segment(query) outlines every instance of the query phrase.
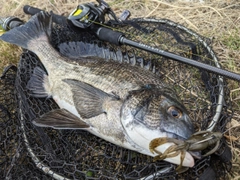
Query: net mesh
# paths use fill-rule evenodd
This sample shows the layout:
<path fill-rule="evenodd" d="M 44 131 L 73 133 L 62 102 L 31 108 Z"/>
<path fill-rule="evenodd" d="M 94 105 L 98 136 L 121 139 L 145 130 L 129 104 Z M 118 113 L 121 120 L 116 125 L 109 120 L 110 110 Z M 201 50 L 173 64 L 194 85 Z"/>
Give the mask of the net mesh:
<path fill-rule="evenodd" d="M 52 98 L 42 99 L 31 97 L 26 87 L 34 68 L 38 66 L 45 69 L 36 55 L 28 51 L 23 51 L 17 68 L 13 66 L 9 67 L 3 74 L 0 81 L 0 131 L 0 163 L 1 179 L 126 179 L 209 179 L 226 179 L 231 166 L 231 152 L 225 140 L 221 139 L 221 144 L 217 152 L 200 160 L 196 160 L 195 166 L 182 174 L 177 174 L 175 170 L 176 166 L 164 161 L 153 162 L 153 158 L 142 154 L 119 147 L 103 140 L 85 131 L 77 130 L 56 130 L 49 128 L 41 128 L 35 126 L 30 122 L 48 111 L 59 108 Z M 131 64 L 133 59 L 137 59 L 135 65 L 156 73 L 166 84 L 170 84 L 174 88 L 188 110 L 195 126 L 195 131 L 207 129 L 215 115 L 218 113 L 216 109 L 219 105 L 220 92 L 224 93 L 219 119 L 214 130 L 224 132 L 232 114 L 231 103 L 229 96 L 229 91 L 226 81 L 221 81 L 217 75 L 150 53 L 127 46 L 117 46 L 104 42 L 99 41 L 91 32 L 75 30 L 68 26 L 54 24 L 51 40 L 52 45 L 58 50 L 58 45 L 64 42 L 79 41 L 95 44 L 104 49 L 104 58 L 110 58 L 114 56 L 117 61 Z M 184 27 L 167 20 L 143 19 L 134 19 L 121 24 L 111 22 L 107 24 L 124 32 L 127 38 L 153 46 L 198 61 L 217 66 L 216 58 L 209 45 L 207 40 Z M 122 52 L 122 56 L 117 56 L 118 52 Z"/>

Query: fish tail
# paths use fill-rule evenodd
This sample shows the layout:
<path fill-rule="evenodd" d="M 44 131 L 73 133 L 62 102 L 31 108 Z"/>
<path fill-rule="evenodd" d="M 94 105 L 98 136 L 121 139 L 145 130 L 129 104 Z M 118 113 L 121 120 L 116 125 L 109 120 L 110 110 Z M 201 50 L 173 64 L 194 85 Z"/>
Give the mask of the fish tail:
<path fill-rule="evenodd" d="M 30 45 L 30 42 L 37 41 L 40 43 L 42 41 L 49 41 L 49 39 L 51 34 L 52 22 L 52 17 L 49 13 L 41 11 L 41 12 L 33 16 L 32 17 L 27 23 L 18 27 L 14 28 L 0 36 L 0 39 L 6 42 L 20 46 L 25 49 L 34 50 Z"/>

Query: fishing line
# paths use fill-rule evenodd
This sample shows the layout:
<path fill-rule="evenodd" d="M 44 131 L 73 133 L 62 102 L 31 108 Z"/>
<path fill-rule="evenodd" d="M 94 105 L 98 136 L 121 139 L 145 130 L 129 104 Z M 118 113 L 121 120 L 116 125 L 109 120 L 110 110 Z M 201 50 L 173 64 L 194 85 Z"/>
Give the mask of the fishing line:
<path fill-rule="evenodd" d="M 165 51 L 148 45 L 143 43 L 138 42 L 125 38 L 124 35 L 119 32 L 115 31 L 113 32 L 109 32 L 112 30 L 108 28 L 102 29 L 104 28 L 100 27 L 99 30 L 103 29 L 101 30 L 105 32 L 103 33 L 97 33 L 98 38 L 101 40 L 105 41 L 109 41 L 116 44 L 117 45 L 129 45 L 129 46 L 144 50 L 164 57 L 167 58 L 186 64 L 190 65 L 194 67 L 218 74 L 226 77 L 240 81 L 240 75 L 236 73 L 231 72 L 227 70 L 222 69 L 219 67 L 212 66 L 204 63 L 187 58 L 182 56 Z M 117 40 L 115 41 L 111 41 L 109 40 L 109 36 L 107 36 L 107 34 L 111 34 L 116 37 L 112 37 L 111 35 L 111 38 L 115 38 Z"/>
<path fill-rule="evenodd" d="M 232 72 L 221 69 L 218 63 L 218 61 L 215 55 L 204 40 L 193 32 L 180 25 L 170 21 L 164 20 L 158 21 L 151 19 L 143 19 L 147 22 L 160 23 L 165 23 L 184 31 L 193 35 L 209 52 L 213 57 L 213 61 L 217 67 L 212 66 L 204 63 L 181 56 L 153 47 L 143 43 L 130 40 L 125 37 L 126 34 L 134 36 L 134 34 L 128 32 L 124 32 L 116 28 L 104 24 L 106 14 L 109 15 L 110 20 L 114 20 L 119 25 L 123 24 L 124 26 L 124 21 L 119 21 L 111 10 L 109 6 L 103 1 L 98 1 L 100 6 L 96 6 L 90 3 L 84 5 L 80 5 L 69 15 L 68 19 L 63 16 L 57 15 L 51 12 L 53 21 L 59 24 L 68 24 L 69 21 L 74 25 L 80 29 L 86 28 L 90 28 L 97 36 L 101 40 L 109 42 L 115 44 L 119 46 L 124 44 L 139 49 L 141 49 L 147 52 L 169 58 L 179 62 L 187 64 L 200 69 L 201 70 L 205 70 L 234 79 L 240 80 L 240 75 Z M 212 131 L 218 121 L 219 117 L 220 117 L 218 112 L 221 112 L 222 108 L 222 95 L 218 99 L 218 104 L 216 112 L 217 112 L 208 128 L 208 130 Z M 43 10 L 36 8 L 26 5 L 23 9 L 25 13 L 33 15 Z M 11 17 L 9 21 L 3 21 L 7 24 L 14 24 L 16 27 L 24 23 L 20 20 L 15 18 L 11 19 Z M 190 54 L 207 59 L 211 59 L 196 54 L 191 51 Z M 219 83 L 222 83 L 223 79 L 220 75 L 218 78 Z M 147 39 L 148 42 L 154 42 L 150 40 L 149 36 L 140 39 Z M 189 52 L 179 50 L 181 54 L 181 52 L 186 54 Z M 222 87 L 219 94 L 223 94 Z M 115 19 L 110 19 L 110 15 L 114 18 Z M 136 22 L 142 22 L 137 20 Z M 99 21 L 97 23 L 96 19 Z"/>
<path fill-rule="evenodd" d="M 120 32 L 124 34 L 127 34 L 133 36 L 135 35 L 129 32 L 124 31 L 119 28 L 115 28 L 106 24 L 104 24 L 94 21 L 89 20 L 91 23 L 104 27 L 111 29 L 111 30 Z M 179 51 L 179 53 L 183 53 L 186 54 L 187 57 L 189 52 L 190 56 L 194 56 L 193 55 L 201 58 L 204 59 L 211 61 L 213 60 L 207 57 L 201 56 L 203 55 L 196 54 L 191 51 L 191 47 L 187 47 L 189 48 L 189 51 L 185 51 L 180 49 L 181 48 L 176 48 L 177 51 Z M 154 43 L 151 38 L 154 38 L 150 36 L 142 36 L 144 37 L 138 36 L 139 37 L 142 39 L 146 39 L 146 41 L 150 43 Z M 199 49 L 198 45 L 197 48 Z M 185 44 L 184 46 L 186 46 Z M 124 25 L 124 22 L 123 23 Z"/>
<path fill-rule="evenodd" d="M 11 29 L 24 23 L 20 19 L 13 17 L 9 17 L 7 18 L 1 18 L 1 23 L 3 30 L 7 31 L 5 30 Z M 129 32 L 125 32 L 119 28 L 115 28 L 102 23 L 100 23 L 96 21 L 88 20 L 88 21 L 92 23 L 100 26 L 103 27 L 113 30 L 113 31 L 134 36 L 135 35 Z M 202 56 L 198 54 L 192 53 L 191 48 L 190 51 L 184 51 L 179 48 L 177 48 L 175 49 L 181 53 L 187 54 L 186 55 L 187 57 L 189 52 L 190 56 L 192 56 L 192 55 L 208 60 L 212 61 L 211 60 L 211 59 L 207 57 Z M 146 39 L 147 42 L 154 43 L 150 38 L 152 38 L 148 36 L 144 36 L 144 37 L 140 39 Z M 61 16 L 57 16 L 58 22 Z M 55 13 L 53 16 L 53 17 L 56 17 Z M 33 9 L 31 6 L 31 10 Z M 30 8 L 27 6 L 26 6 L 26 7 Z M 57 18 L 53 18 L 55 19 Z M 61 21 L 63 21 L 62 19 Z M 155 48 L 154 46 L 153 48 Z M 63 17 L 62 18 L 63 20 Z"/>
<path fill-rule="evenodd" d="M 44 171 L 44 173 L 49 175 L 53 178 L 58 179 L 60 178 L 65 179 L 75 177 L 73 178 L 84 179 L 84 178 L 80 178 L 82 173 L 85 178 L 89 174 L 89 169 L 86 169 L 86 165 L 90 164 L 89 165 L 90 169 L 90 176 L 94 176 L 94 172 L 92 170 L 96 170 L 93 168 L 100 169 L 94 165 L 98 164 L 95 163 L 95 159 L 101 159 L 102 155 L 100 150 L 101 156 L 94 156 L 99 153 L 93 152 L 94 158 L 90 159 L 83 159 L 87 161 L 79 161 L 77 160 L 72 161 L 72 156 L 68 157 L 68 153 L 62 148 L 57 148 L 57 154 L 59 155 L 56 160 L 54 153 L 44 149 L 46 149 L 45 145 L 45 141 L 41 138 L 39 138 L 40 133 L 35 131 L 31 124 L 32 117 L 39 116 L 39 109 L 48 108 L 52 109 L 52 103 L 47 104 L 48 102 L 41 103 L 41 100 L 37 100 L 40 104 L 32 100 L 32 98 L 29 98 L 29 94 L 26 92 L 25 85 L 31 75 L 31 69 L 37 65 L 39 65 L 36 57 L 26 56 L 24 55 L 19 64 L 19 69 L 17 77 L 16 84 L 17 84 L 15 88 L 18 94 L 18 99 L 19 109 L 18 113 L 22 116 L 19 116 L 20 123 L 25 127 L 23 128 L 20 127 L 21 137 L 23 137 L 23 144 L 26 150 L 27 156 L 33 158 L 26 163 L 30 163 L 31 167 L 30 171 L 24 169 L 24 171 L 28 172 L 28 177 L 36 177 L 38 174 L 44 174 L 39 171 L 40 170 Z M 106 144 L 100 144 L 102 148 L 106 153 L 105 157 L 107 157 L 107 161 L 106 159 L 101 160 L 103 169 L 103 171 L 100 170 L 99 172 L 105 176 L 107 171 L 113 174 L 107 175 L 110 177 L 117 177 L 112 170 L 108 171 L 108 166 L 113 168 L 116 160 L 118 170 L 117 173 L 120 177 L 124 173 L 124 177 L 132 176 L 135 175 L 131 172 L 137 173 L 137 179 L 151 179 L 156 177 L 156 176 L 161 178 L 164 176 L 165 178 L 169 177 L 170 179 L 178 175 L 173 174 L 175 173 L 175 166 L 170 164 L 162 163 L 158 163 L 162 166 L 158 166 L 155 163 L 153 164 L 149 161 L 145 159 L 142 160 L 141 156 L 138 157 L 137 154 L 129 154 L 125 154 L 125 150 L 121 151 L 115 151 L 114 146 L 110 145 L 104 146 Z M 169 21 L 163 20 L 145 19 L 133 20 L 128 21 L 135 23 L 135 24 L 126 24 L 126 28 L 120 24 L 115 24 L 118 26 L 107 26 L 110 24 L 97 24 L 98 22 L 94 23 L 94 25 L 99 26 L 105 26 L 105 28 L 110 27 L 115 31 L 119 31 L 118 28 L 123 30 L 121 33 L 126 29 L 125 36 L 132 36 L 135 40 L 139 37 L 140 40 L 144 41 L 151 41 L 148 44 L 155 41 L 159 40 L 159 41 L 163 40 L 167 44 L 161 43 L 166 48 L 172 45 L 167 41 L 170 40 L 176 41 L 167 36 L 165 39 L 156 39 L 161 37 L 161 33 L 159 37 L 157 31 L 155 36 L 155 31 L 143 31 L 148 29 L 148 25 L 151 26 L 156 27 L 157 30 L 159 26 L 163 25 L 163 28 L 167 27 L 171 27 L 169 29 L 177 30 L 176 32 L 180 34 L 185 33 L 187 34 L 186 39 L 183 37 L 184 41 L 188 42 L 187 36 L 191 35 L 190 42 L 192 39 L 192 37 L 197 41 L 195 42 L 200 44 L 199 49 L 200 47 L 202 51 L 199 53 L 205 54 L 209 57 L 212 57 L 211 61 L 215 62 L 215 66 L 218 66 L 216 55 L 212 52 L 210 47 L 208 47 L 208 43 L 204 44 L 204 39 L 197 34 L 192 34 L 192 31 L 188 31 L 179 25 L 177 25 Z M 225 97 L 228 98 L 228 95 L 224 97 L 226 87 L 224 83 L 217 83 L 220 81 L 222 82 L 222 77 L 215 75 L 217 76 L 212 75 L 214 76 L 209 76 L 209 81 L 214 88 L 214 92 L 213 96 L 216 97 L 214 103 L 212 100 L 207 102 L 207 107 L 204 103 L 204 111 L 198 111 L 208 116 L 206 118 L 198 120 L 199 117 L 194 117 L 194 122 L 200 126 L 201 124 L 209 122 L 209 114 L 211 115 L 211 119 L 213 123 L 211 127 L 214 127 L 214 125 L 218 125 L 214 129 L 220 129 L 224 128 L 221 123 L 217 123 L 218 118 L 212 118 L 215 117 L 215 111 L 222 113 L 221 110 L 216 110 L 216 106 L 218 107 L 224 105 L 223 109 L 232 107 L 229 101 L 223 103 L 224 99 L 222 101 L 221 98 Z M 186 86 L 184 89 L 189 90 L 182 93 L 188 96 L 189 91 L 189 97 L 193 96 L 193 100 L 199 101 L 203 96 L 196 96 L 191 93 L 195 91 L 194 84 L 195 86 L 195 79 L 198 86 L 202 87 L 199 89 L 204 91 L 204 97 L 206 96 L 206 102 L 209 97 L 205 94 L 205 89 L 201 85 L 202 81 L 200 81 L 199 76 L 195 77 L 195 74 L 198 75 L 198 71 L 194 68 L 195 71 L 193 73 L 191 67 L 185 67 L 181 70 L 182 64 L 179 63 L 179 68 L 178 66 L 174 67 L 173 66 L 173 70 L 177 70 L 177 72 L 172 72 L 174 73 L 168 75 L 163 73 L 165 77 L 170 79 L 173 78 L 172 81 L 174 84 L 174 86 Z M 70 134 L 66 138 L 65 133 L 60 132 L 59 138 L 56 138 L 58 132 L 52 131 L 45 131 L 46 135 L 54 135 L 52 139 L 47 143 L 54 143 L 54 146 L 59 147 L 68 147 L 68 143 L 66 146 L 65 140 L 69 140 L 69 144 L 77 145 L 75 146 L 76 154 L 80 152 L 80 150 L 89 152 L 89 148 L 99 150 L 95 142 L 99 143 L 99 140 L 96 141 L 92 139 L 90 135 L 86 135 L 87 142 L 84 141 L 85 136 L 82 136 L 79 132 L 75 134 L 75 132 Z M 211 165 L 213 162 L 218 162 L 211 159 L 211 164 L 209 162 L 210 156 L 209 158 L 198 161 L 196 163 L 193 170 L 190 169 L 188 175 L 191 174 L 191 177 L 206 177 L 206 173 L 205 175 L 204 172 L 208 172 L 207 177 L 209 177 L 209 168 L 213 171 L 218 172 L 219 168 L 215 171 Z M 59 27 L 58 25 L 53 27 L 53 42 L 54 43 L 58 44 L 60 40 L 64 40 L 64 42 L 68 42 L 67 36 L 75 40 L 79 39 L 74 35 L 78 33 L 77 31 L 73 32 L 71 28 L 65 24 L 60 24 L 62 30 L 57 29 L 57 30 L 54 29 Z M 129 170 L 129 166 L 122 168 L 122 159 L 120 159 L 126 155 L 129 157 L 136 157 L 137 160 L 134 165 L 133 170 Z M 181 73 L 190 72 L 190 77 L 189 81 L 193 83 L 189 85 L 187 82 L 185 85 L 185 77 L 188 78 L 188 76 L 178 77 L 182 75 L 176 73 L 178 73 L 178 67 Z M 157 56 L 150 53 L 146 53 L 140 52 L 142 58 L 146 60 L 151 59 Z M 165 68 L 167 71 L 172 67 L 170 61 L 166 61 L 163 59 L 159 58 L 158 61 L 164 62 L 163 65 L 167 67 L 163 67 L 163 71 Z M 80 27 L 78 36 L 87 35 L 90 30 L 85 33 Z M 84 142 L 84 146 L 76 144 L 77 139 L 75 138 L 80 136 L 81 143 Z M 108 151 L 110 152 L 112 156 L 110 157 L 114 159 L 114 163 L 110 161 L 110 165 L 107 164 L 110 156 L 109 157 Z M 198 105 L 193 103 L 193 107 L 199 110 L 201 109 L 202 102 L 200 102 L 200 108 Z M 90 40 L 94 39 L 94 40 L 98 41 L 97 37 L 92 34 Z M 130 46 L 122 47 L 127 50 L 128 49 L 133 50 L 138 50 L 135 48 L 127 48 Z M 179 42 L 177 40 L 175 50 L 183 46 L 178 46 Z M 222 114 L 217 113 L 217 115 L 229 116 L 223 111 Z M 118 50 L 118 46 L 112 45 L 108 43 L 107 46 L 109 45 L 115 49 L 116 47 Z M 143 161 L 145 165 L 149 163 L 150 164 L 145 166 L 139 165 Z M 64 154 L 63 161 L 60 160 L 61 154 Z M 13 173 L 8 175 L 14 175 L 14 173 L 18 175 L 18 171 L 14 171 Z M 174 79 L 176 75 L 176 78 L 181 78 L 180 82 Z M 22 167 L 15 164 L 16 169 Z M 190 102 L 185 96 L 181 97 Z M 117 159 L 121 152 L 122 157 Z M 46 109 L 42 112 L 46 112 L 50 109 Z M 54 40 L 54 35 L 58 37 Z M 222 154 L 219 159 L 227 155 L 222 156 Z M 126 163 L 124 158 L 124 165 L 128 163 Z M 218 92 L 223 92 L 224 88 L 224 94 Z M 223 121 L 229 121 L 229 117 L 228 119 Z M 62 138 L 62 141 L 57 141 Z M 164 81 L 169 81 L 166 79 L 164 79 Z M 109 151 L 104 150 L 108 148 Z M 80 156 L 78 154 L 76 159 Z M 60 175 L 63 177 L 56 177 Z M 132 160 L 129 161 L 133 164 Z M 198 171 L 195 173 L 196 168 Z M 204 59 L 200 59 L 201 62 Z M 228 161 L 231 158 L 227 158 Z M 126 168 L 129 171 L 125 171 Z M 126 176 L 126 172 L 130 172 L 127 174 Z M 82 41 L 81 37 L 80 40 L 78 41 Z M 140 28 L 145 28 L 143 30 Z M 141 40 L 140 38 L 145 38 Z M 29 71 L 30 73 L 25 73 Z M 229 110 L 227 109 L 227 114 Z M 2 102 L 5 103 L 5 100 Z M 189 108 L 192 110 L 192 107 Z M 134 26 L 137 24 L 138 26 Z M 199 90 L 195 90 L 198 92 Z M 85 147 L 86 145 L 86 149 L 84 149 Z M 33 175 L 31 176 L 31 172 Z M 98 174 L 98 171 L 94 171 L 97 172 Z M 23 176 L 25 175 L 20 174 Z M 66 17 L 65 20 L 66 23 Z M 93 164 L 90 163 L 93 162 Z M 94 22 L 89 22 L 92 23 Z M 86 157 L 89 158 L 91 157 Z M 53 164 L 56 163 L 58 164 Z M 197 173 L 200 172 L 202 173 Z M 221 171 L 224 172 L 226 171 Z M 42 178 L 45 179 L 47 178 Z M 205 179 L 207 178 L 202 178 Z"/>
<path fill-rule="evenodd" d="M 216 73 L 216 74 L 240 81 L 240 74 L 239 74 L 213 66 L 197 61 L 168 52 L 148 45 L 143 43 L 133 41 L 124 37 L 124 34 L 118 31 L 112 31 L 112 28 L 102 26 L 105 20 L 105 14 L 110 14 L 117 22 L 122 23 L 116 17 L 112 11 L 108 4 L 103 1 L 98 1 L 99 5 L 97 6 L 91 3 L 80 5 L 72 12 L 68 18 L 68 20 L 72 22 L 76 27 L 81 28 L 87 28 L 89 27 L 98 20 L 100 24 L 97 30 L 96 29 L 98 27 L 95 27 L 96 36 L 101 40 L 116 44 L 117 45 L 127 45 L 155 54 L 183 63 L 211 72 Z M 32 15 L 37 13 L 42 10 L 29 6 L 24 6 L 24 12 Z M 57 22 L 66 23 L 66 18 L 62 16 L 56 15 L 52 13 L 53 17 L 53 20 Z M 104 33 L 99 33 L 102 31 Z"/>

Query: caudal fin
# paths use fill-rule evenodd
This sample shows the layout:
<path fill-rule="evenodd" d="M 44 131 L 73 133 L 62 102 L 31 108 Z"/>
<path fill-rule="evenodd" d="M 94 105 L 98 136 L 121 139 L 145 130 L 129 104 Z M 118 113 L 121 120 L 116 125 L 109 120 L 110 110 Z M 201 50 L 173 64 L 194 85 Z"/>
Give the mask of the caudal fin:
<path fill-rule="evenodd" d="M 23 48 L 31 50 L 31 46 L 28 46 L 29 42 L 33 41 L 37 41 L 40 39 L 44 41 L 49 41 L 49 39 L 51 32 L 52 21 L 52 17 L 49 13 L 41 11 L 41 12 L 33 16 L 32 17 L 27 23 L 18 27 L 14 28 L 0 36 L 0 39 L 6 42 L 20 46 Z"/>

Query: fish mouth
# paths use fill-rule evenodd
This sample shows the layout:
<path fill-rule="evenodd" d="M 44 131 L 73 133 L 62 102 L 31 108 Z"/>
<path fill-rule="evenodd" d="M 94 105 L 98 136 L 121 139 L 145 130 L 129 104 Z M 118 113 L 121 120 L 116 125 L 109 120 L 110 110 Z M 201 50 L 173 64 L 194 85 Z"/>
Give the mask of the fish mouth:
<path fill-rule="evenodd" d="M 187 140 L 187 139 L 177 134 L 170 132 L 166 132 L 168 137 L 169 137 L 179 140 L 183 141 Z M 202 157 L 201 152 L 199 151 L 188 151 L 186 152 L 190 152 L 189 153 L 193 158 L 197 159 L 201 159 Z"/>
<path fill-rule="evenodd" d="M 160 131 L 167 133 L 168 136 L 172 138 L 185 141 L 186 140 L 190 138 L 194 133 L 195 132 L 192 124 L 189 124 L 185 122 L 179 122 L 174 124 L 170 122 L 163 122 L 161 125 Z"/>

